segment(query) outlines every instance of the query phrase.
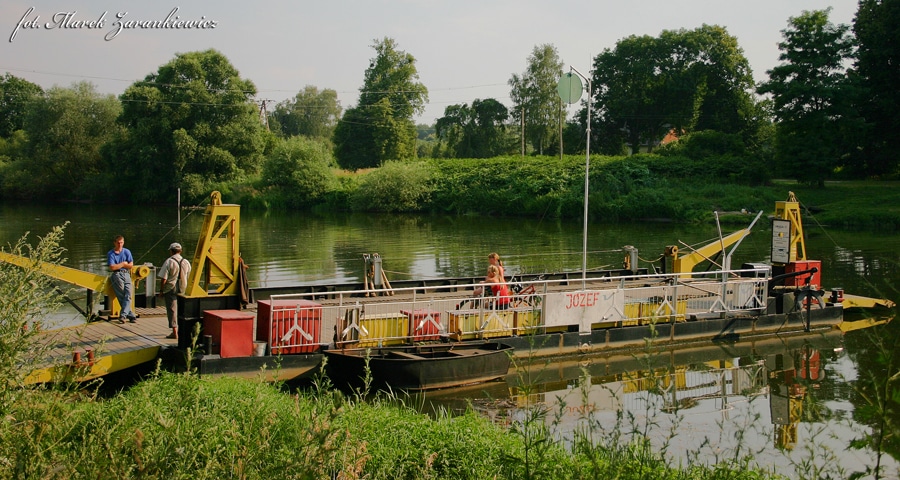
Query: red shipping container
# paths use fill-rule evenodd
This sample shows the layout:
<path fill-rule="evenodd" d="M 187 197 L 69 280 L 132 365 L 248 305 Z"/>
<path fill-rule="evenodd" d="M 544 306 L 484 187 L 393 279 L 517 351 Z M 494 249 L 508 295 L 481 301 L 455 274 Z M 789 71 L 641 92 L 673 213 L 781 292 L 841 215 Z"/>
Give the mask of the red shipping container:
<path fill-rule="evenodd" d="M 810 286 L 817 287 L 821 287 L 821 260 L 808 260 L 806 261 L 799 261 L 790 263 L 785 265 L 785 273 L 792 273 L 807 270 L 813 268 L 817 269 L 816 273 L 812 274 L 811 279 L 809 274 L 803 274 L 785 279 L 785 286 L 801 287 L 806 285 L 807 279 L 809 279 Z"/>
<path fill-rule="evenodd" d="M 213 353 L 219 354 L 222 358 L 237 357 L 250 357 L 253 349 L 253 317 L 252 313 L 233 310 L 206 310 L 203 315 L 203 329 L 204 335 L 211 335 L 213 344 Z"/>
<path fill-rule="evenodd" d="M 256 340 L 268 342 L 271 354 L 313 353 L 321 349 L 320 340 L 322 309 L 321 304 L 307 300 L 262 300 L 257 302 L 258 306 Z"/>
<path fill-rule="evenodd" d="M 401 310 L 401 315 L 406 315 L 409 319 L 409 334 L 414 342 L 422 341 L 437 340 L 440 338 L 441 327 L 440 326 L 440 312 L 428 310 Z"/>

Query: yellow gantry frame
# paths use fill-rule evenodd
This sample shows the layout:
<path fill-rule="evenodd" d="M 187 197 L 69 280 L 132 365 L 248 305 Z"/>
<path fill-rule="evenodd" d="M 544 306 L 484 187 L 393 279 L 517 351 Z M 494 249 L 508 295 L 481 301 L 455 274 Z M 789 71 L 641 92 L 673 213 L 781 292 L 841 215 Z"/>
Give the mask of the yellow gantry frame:
<path fill-rule="evenodd" d="M 217 190 L 211 194 L 210 204 L 206 207 L 204 222 L 192 262 L 192 267 L 184 297 L 205 297 L 211 295 L 237 295 L 239 286 L 238 275 L 240 264 L 239 240 L 240 228 L 240 206 L 233 204 L 222 204 L 221 194 Z"/>

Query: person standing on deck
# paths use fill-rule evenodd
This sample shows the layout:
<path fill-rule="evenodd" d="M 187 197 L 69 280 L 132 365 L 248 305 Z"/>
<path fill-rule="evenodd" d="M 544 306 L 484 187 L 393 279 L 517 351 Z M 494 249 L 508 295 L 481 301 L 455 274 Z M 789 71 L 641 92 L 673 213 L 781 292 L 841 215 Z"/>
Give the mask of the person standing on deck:
<path fill-rule="evenodd" d="M 136 317 L 131 307 L 132 296 L 133 288 L 131 276 L 131 270 L 133 267 L 133 256 L 129 249 L 124 247 L 124 237 L 119 235 L 114 238 L 113 247 L 108 253 L 108 265 L 111 272 L 110 278 L 116 297 L 120 304 L 121 308 L 118 322 L 124 325 L 126 317 L 130 323 L 136 323 Z"/>
<path fill-rule="evenodd" d="M 169 246 L 170 257 L 167 258 L 160 269 L 159 275 L 161 282 L 161 291 L 163 295 L 169 326 L 173 332 L 165 338 L 178 339 L 177 324 L 177 295 L 185 291 L 187 284 L 187 279 L 191 270 L 190 262 L 186 261 L 181 255 L 182 247 L 177 241 Z"/>

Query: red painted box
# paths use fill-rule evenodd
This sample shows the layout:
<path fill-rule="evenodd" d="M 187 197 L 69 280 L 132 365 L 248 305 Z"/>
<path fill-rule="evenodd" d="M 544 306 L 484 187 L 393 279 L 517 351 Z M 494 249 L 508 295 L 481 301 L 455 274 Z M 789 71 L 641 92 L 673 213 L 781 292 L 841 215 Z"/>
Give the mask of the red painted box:
<path fill-rule="evenodd" d="M 206 310 L 203 315 L 203 334 L 212 336 L 213 353 L 218 354 L 223 358 L 234 357 L 250 357 L 253 349 L 253 314 L 236 310 Z"/>
<path fill-rule="evenodd" d="M 409 334 L 414 342 L 422 341 L 437 340 L 440 338 L 441 327 L 440 326 L 440 312 L 428 310 L 401 310 L 401 315 L 406 315 L 409 319 Z"/>
<path fill-rule="evenodd" d="M 813 268 L 817 269 L 816 273 L 812 274 L 811 279 L 809 274 L 803 274 L 785 279 L 785 286 L 789 286 L 800 287 L 805 286 L 808 278 L 811 286 L 818 287 L 822 287 L 821 278 L 821 271 L 822 269 L 820 260 L 809 260 L 805 261 L 797 261 L 785 265 L 785 273 L 792 273 L 807 270 Z"/>
<path fill-rule="evenodd" d="M 322 310 L 321 304 L 307 300 L 258 300 L 256 341 L 267 341 L 272 355 L 316 352 L 321 348 L 320 341 Z"/>

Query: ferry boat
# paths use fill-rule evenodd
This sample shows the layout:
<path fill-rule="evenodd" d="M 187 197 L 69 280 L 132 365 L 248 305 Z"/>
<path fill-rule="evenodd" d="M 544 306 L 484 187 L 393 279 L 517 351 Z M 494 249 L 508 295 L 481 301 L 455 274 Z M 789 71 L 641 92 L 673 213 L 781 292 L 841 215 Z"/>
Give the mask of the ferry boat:
<path fill-rule="evenodd" d="M 256 376 L 264 369 L 266 378 L 285 380 L 307 377 L 319 369 L 326 353 L 338 351 L 355 358 L 376 357 L 381 349 L 494 342 L 512 347 L 512 356 L 527 358 L 592 354 L 658 346 L 730 341 L 776 334 L 796 334 L 833 329 L 842 322 L 845 307 L 891 305 L 890 301 L 851 296 L 838 289 L 826 290 L 821 286 L 821 262 L 806 257 L 799 201 L 791 193 L 787 201 L 777 202 L 772 224 L 772 262 L 747 264 L 731 269 L 730 256 L 760 218 L 761 211 L 748 227 L 684 254 L 675 246 L 667 247 L 660 263 L 651 270 L 638 268 L 638 249 L 626 245 L 623 269 L 523 276 L 508 281 L 512 292 L 507 308 L 472 296 L 481 278 L 464 278 L 389 282 L 378 255 L 364 255 L 365 275 L 362 283 L 248 289 L 246 268 L 240 256 L 240 205 L 223 204 L 219 192 L 213 192 L 206 210 L 186 290 L 178 299 L 179 345 L 161 345 L 160 354 L 172 368 L 196 368 L 201 375 L 233 375 Z M 107 295 L 110 319 L 119 314 L 117 302 L 100 276 L 58 267 L 46 273 Z M 155 285 L 153 266 L 141 265 L 132 274 Z M 722 266 L 714 271 L 694 272 L 696 266 L 719 257 Z M 17 263 L 5 253 L 0 259 Z"/>

